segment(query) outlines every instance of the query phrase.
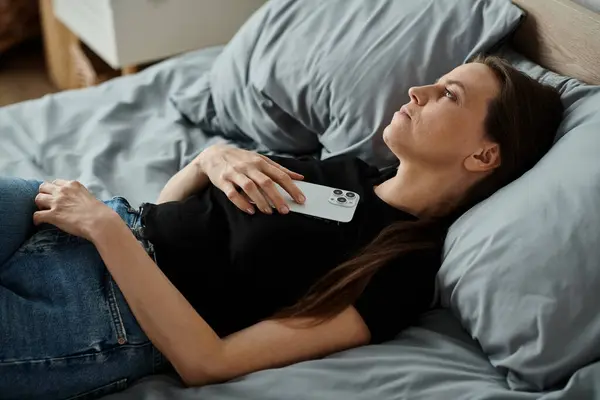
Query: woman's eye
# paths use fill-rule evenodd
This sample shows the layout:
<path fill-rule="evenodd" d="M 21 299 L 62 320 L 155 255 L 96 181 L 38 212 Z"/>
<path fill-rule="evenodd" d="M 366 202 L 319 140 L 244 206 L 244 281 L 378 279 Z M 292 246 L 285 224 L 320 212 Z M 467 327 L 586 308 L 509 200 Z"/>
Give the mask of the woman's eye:
<path fill-rule="evenodd" d="M 444 96 L 452 100 L 452 101 L 456 101 L 457 100 L 456 96 L 452 92 L 447 89 L 445 89 L 444 94 Z"/>

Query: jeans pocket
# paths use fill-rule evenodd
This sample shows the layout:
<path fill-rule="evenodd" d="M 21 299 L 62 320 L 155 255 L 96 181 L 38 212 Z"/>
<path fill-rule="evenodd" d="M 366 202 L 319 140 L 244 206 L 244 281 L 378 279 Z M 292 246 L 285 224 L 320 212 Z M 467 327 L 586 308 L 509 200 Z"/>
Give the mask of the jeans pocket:
<path fill-rule="evenodd" d="M 90 400 L 95 399 L 127 389 L 128 378 L 124 378 L 107 384 L 91 390 L 84 392 L 68 398 L 67 400 Z"/>
<path fill-rule="evenodd" d="M 119 305 L 119 302 L 117 298 L 116 288 L 117 286 L 109 271 L 106 269 L 105 274 L 106 300 L 113 326 L 115 330 L 117 343 L 121 345 L 128 343 L 127 330 L 125 326 L 123 311 Z"/>

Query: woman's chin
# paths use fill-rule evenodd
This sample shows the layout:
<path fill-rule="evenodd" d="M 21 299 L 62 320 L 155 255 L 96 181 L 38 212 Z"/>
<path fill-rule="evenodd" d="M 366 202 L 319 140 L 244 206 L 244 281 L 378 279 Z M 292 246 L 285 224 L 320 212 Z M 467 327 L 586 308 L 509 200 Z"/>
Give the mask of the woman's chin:
<path fill-rule="evenodd" d="M 392 146 L 396 143 L 396 146 L 402 142 L 405 135 L 406 135 L 406 131 L 403 129 L 397 129 L 400 128 L 391 124 L 384 129 L 382 137 L 384 141 L 388 146 Z"/>

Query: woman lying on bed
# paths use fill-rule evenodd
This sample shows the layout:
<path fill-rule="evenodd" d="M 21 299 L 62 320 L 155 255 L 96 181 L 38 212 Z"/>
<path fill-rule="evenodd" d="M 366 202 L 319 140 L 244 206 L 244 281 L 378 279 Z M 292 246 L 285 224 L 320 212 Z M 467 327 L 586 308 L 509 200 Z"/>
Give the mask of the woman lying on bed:
<path fill-rule="evenodd" d="M 487 57 L 462 65 L 428 86 L 410 88 L 410 101 L 396 113 L 383 133 L 384 141 L 401 163 L 386 174 L 354 157 L 338 156 L 324 161 L 271 157 L 223 145 L 211 146 L 169 180 L 155 204 L 146 202 L 136 211 L 121 196 L 101 202 L 76 181 L 55 180 L 51 183 L 4 178 L 0 180 L 0 220 L 2 224 L 0 258 L 0 393 L 6 398 L 23 398 L 44 393 L 56 399 L 99 388 L 97 394 L 118 390 L 141 377 L 173 368 L 187 386 L 225 381 L 255 371 L 316 358 L 353 347 L 390 340 L 432 306 L 445 232 L 458 216 L 531 168 L 550 147 L 563 112 L 558 92 L 531 79 L 494 57 Z M 361 197 L 351 223 L 338 223 L 289 212 L 273 183 L 278 183 L 300 204 L 303 195 L 293 182 L 300 179 L 357 192 Z"/>

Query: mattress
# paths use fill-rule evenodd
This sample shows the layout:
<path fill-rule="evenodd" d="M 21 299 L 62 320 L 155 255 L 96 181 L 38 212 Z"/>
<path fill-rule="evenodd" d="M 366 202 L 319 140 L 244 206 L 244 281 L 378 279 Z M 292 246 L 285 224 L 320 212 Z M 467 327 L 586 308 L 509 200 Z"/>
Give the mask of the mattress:
<path fill-rule="evenodd" d="M 0 175 L 41 179 L 77 179 L 99 198 L 106 199 L 116 195 L 126 197 L 132 205 L 155 200 L 167 180 L 208 145 L 223 141 L 245 148 L 252 148 L 252 144 L 232 142 L 213 131 L 204 130 L 184 118 L 171 103 L 170 96 L 205 75 L 222 48 L 216 47 L 188 53 L 163 62 L 135 75 L 115 79 L 93 88 L 58 93 L 35 100 L 0 108 Z M 365 346 L 283 368 L 260 371 L 225 383 L 196 388 L 183 388 L 175 376 L 155 375 L 140 380 L 122 392 L 107 396 L 105 400 L 147 399 L 234 400 L 251 399 L 274 400 L 311 399 L 547 399 L 600 398 L 600 362 L 579 370 L 560 390 L 546 393 L 533 393 L 510 391 L 503 373 L 492 366 L 477 344 L 448 310 L 436 309 L 423 316 L 417 325 L 402 332 L 396 339 L 384 344 Z"/>

